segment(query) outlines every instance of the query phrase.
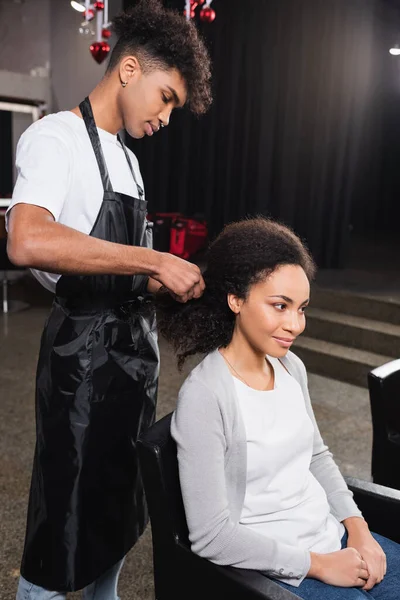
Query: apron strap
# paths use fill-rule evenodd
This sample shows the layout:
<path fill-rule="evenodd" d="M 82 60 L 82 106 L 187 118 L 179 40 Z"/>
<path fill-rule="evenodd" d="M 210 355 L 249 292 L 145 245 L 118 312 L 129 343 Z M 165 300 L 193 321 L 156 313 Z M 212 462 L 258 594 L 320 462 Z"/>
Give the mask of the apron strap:
<path fill-rule="evenodd" d="M 113 190 L 100 141 L 89 98 L 87 97 L 79 106 L 95 155 L 98 165 L 103 185 L 104 191 L 109 192 L 113 192 Z"/>
<path fill-rule="evenodd" d="M 143 189 L 138 182 L 135 174 L 129 154 L 123 141 L 119 134 L 118 135 L 118 140 L 120 143 L 122 147 L 126 157 L 129 167 L 138 190 L 140 200 L 144 200 L 144 191 Z"/>

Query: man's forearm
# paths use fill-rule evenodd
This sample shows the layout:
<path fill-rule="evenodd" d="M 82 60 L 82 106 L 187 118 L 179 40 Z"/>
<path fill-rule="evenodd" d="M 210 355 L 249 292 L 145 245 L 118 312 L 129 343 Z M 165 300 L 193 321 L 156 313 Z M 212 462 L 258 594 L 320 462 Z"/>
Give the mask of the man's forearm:
<path fill-rule="evenodd" d="M 24 215 L 18 223 L 18 216 L 12 213 L 20 207 L 16 205 L 10 216 L 8 251 L 11 261 L 20 266 L 61 274 L 80 274 L 84 275 L 105 274 L 129 275 L 140 273 L 152 276 L 157 275 L 161 254 L 150 249 L 119 244 L 106 241 L 86 235 L 71 228 L 55 222 L 51 218 L 37 223 L 33 226 L 27 222 L 24 232 Z"/>

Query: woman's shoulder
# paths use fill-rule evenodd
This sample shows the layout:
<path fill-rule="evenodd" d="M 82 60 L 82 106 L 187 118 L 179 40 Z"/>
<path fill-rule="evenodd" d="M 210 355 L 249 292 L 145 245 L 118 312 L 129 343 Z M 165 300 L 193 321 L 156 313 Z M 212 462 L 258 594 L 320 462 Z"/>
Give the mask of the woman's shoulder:
<path fill-rule="evenodd" d="M 187 393 L 188 390 L 199 389 L 203 390 L 207 389 L 211 392 L 214 392 L 215 388 L 218 387 L 218 382 L 222 374 L 220 367 L 221 367 L 220 360 L 223 362 L 222 358 L 217 350 L 205 356 L 201 362 L 191 371 L 185 380 L 180 390 L 180 393 Z"/>
<path fill-rule="evenodd" d="M 230 404 L 232 388 L 233 384 L 230 380 L 230 374 L 220 353 L 216 350 L 207 355 L 190 373 L 180 389 L 178 398 L 177 409 L 186 411 L 197 410 L 199 405 L 217 408 L 224 411 L 224 406 Z"/>

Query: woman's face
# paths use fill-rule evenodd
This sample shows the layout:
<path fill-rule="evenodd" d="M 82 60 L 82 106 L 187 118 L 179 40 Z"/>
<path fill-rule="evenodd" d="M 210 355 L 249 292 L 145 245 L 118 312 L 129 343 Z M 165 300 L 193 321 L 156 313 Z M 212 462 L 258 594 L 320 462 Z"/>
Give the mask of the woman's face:
<path fill-rule="evenodd" d="M 234 335 L 242 338 L 258 353 L 280 358 L 287 353 L 294 341 L 304 330 L 306 322 L 304 311 L 309 302 L 310 288 L 308 279 L 304 271 L 300 266 L 290 265 L 284 265 L 275 270 L 268 278 L 252 286 L 246 300 L 242 300 L 232 295 L 227 296 L 230 308 L 237 314 Z"/>
<path fill-rule="evenodd" d="M 121 80 L 127 81 L 126 87 L 120 90 L 120 103 L 123 117 L 124 127 L 133 138 L 141 138 L 146 135 L 151 136 L 159 130 L 161 125 L 167 126 L 173 109 L 177 107 L 181 107 L 185 104 L 187 95 L 185 83 L 179 72 L 175 69 L 163 70 L 158 69 L 144 73 L 138 65 L 136 69 L 121 74 Z"/>

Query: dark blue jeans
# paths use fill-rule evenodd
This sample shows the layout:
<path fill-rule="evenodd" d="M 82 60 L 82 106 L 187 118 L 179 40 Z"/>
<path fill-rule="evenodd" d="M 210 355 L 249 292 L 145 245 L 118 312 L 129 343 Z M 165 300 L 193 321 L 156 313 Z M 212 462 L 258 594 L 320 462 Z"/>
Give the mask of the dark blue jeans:
<path fill-rule="evenodd" d="M 300 598 L 308 600 L 400 600 L 400 545 L 380 535 L 373 533 L 373 536 L 382 548 L 386 555 L 387 561 L 387 572 L 382 582 L 378 584 L 369 591 L 365 591 L 359 588 L 347 588 L 332 586 L 315 579 L 308 578 L 304 579 L 298 588 L 279 582 L 281 586 L 289 590 Z M 347 548 L 347 533 L 342 537 L 342 548 Z"/>

